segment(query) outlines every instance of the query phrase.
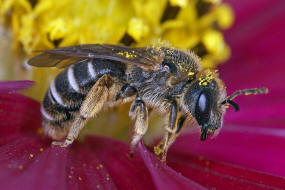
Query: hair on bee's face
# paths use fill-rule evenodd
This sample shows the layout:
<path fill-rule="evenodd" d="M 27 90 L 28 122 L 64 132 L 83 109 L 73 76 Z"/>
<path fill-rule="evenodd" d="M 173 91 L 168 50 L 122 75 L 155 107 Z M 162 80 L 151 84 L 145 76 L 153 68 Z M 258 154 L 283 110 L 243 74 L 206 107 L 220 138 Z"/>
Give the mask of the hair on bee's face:
<path fill-rule="evenodd" d="M 196 120 L 200 127 L 201 131 L 201 140 L 206 140 L 207 134 L 215 131 L 222 126 L 222 122 L 225 111 L 225 106 L 219 103 L 226 98 L 226 92 L 223 84 L 218 78 L 214 78 L 206 83 L 201 82 L 201 80 L 197 80 L 192 83 L 186 91 L 184 95 L 183 100 L 184 107 Z"/>

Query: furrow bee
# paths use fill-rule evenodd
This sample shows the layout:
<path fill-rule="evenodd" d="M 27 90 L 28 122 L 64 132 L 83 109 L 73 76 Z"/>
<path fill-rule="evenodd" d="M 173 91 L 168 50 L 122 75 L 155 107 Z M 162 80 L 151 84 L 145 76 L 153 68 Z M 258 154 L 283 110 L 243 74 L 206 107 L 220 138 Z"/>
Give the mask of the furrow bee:
<path fill-rule="evenodd" d="M 135 122 L 130 147 L 131 153 L 136 145 L 147 131 L 148 126 L 149 110 L 155 110 L 163 115 L 167 115 L 168 123 L 165 127 L 165 134 L 159 146 L 161 159 L 165 161 L 167 151 L 187 121 L 194 119 L 199 124 L 201 131 L 201 140 L 205 140 L 209 134 L 213 133 L 220 128 L 228 105 L 233 105 L 237 111 L 239 106 L 232 100 L 239 94 L 250 94 L 267 93 L 267 88 L 239 90 L 230 96 L 226 96 L 225 86 L 216 71 L 202 68 L 199 58 L 190 51 L 179 50 L 171 47 L 129 47 L 118 45 L 96 44 L 87 44 L 40 51 L 40 54 L 32 58 L 27 62 L 31 65 L 39 67 L 52 67 L 65 68 L 52 82 L 45 95 L 41 109 L 44 130 L 46 134 L 55 140 L 53 144 L 65 147 L 69 145 L 76 139 L 88 120 L 98 114 L 103 107 L 117 106 L 123 103 L 132 102 L 129 115 Z"/>

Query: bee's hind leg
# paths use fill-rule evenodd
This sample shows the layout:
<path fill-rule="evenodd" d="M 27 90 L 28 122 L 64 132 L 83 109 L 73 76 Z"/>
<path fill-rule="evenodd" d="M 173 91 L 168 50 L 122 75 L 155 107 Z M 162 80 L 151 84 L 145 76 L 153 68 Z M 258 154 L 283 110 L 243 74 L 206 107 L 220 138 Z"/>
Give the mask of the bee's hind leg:
<path fill-rule="evenodd" d="M 94 117 L 102 108 L 104 104 L 107 100 L 109 92 L 109 88 L 112 84 L 110 81 L 109 75 L 105 74 L 107 75 L 102 76 L 95 84 L 88 93 L 80 108 L 79 114 L 75 119 L 70 128 L 66 138 L 64 142 L 58 142 L 56 141 L 51 144 L 65 147 L 71 144 L 78 136 L 81 130 L 82 130 L 89 118 Z"/>
<path fill-rule="evenodd" d="M 129 114 L 132 119 L 135 119 L 136 117 L 136 120 L 130 145 L 130 156 L 133 156 L 134 149 L 137 144 L 141 139 L 146 132 L 148 127 L 148 111 L 146 105 L 140 97 L 137 97 L 133 103 L 132 103 Z"/>
<path fill-rule="evenodd" d="M 176 101 L 173 101 L 171 106 L 171 110 L 170 112 L 168 125 L 166 128 L 165 134 L 162 140 L 158 145 L 154 147 L 154 151 L 157 156 L 161 158 L 162 161 L 166 161 L 167 152 L 172 143 L 173 143 L 181 130 L 181 129 L 186 118 L 185 116 L 180 116 L 178 120 L 178 114 L 177 105 Z"/>

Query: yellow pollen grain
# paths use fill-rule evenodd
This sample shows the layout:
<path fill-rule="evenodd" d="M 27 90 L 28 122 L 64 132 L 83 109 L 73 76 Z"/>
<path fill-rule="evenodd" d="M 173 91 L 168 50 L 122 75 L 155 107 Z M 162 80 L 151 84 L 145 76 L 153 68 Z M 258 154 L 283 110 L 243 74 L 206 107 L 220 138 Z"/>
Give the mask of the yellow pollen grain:
<path fill-rule="evenodd" d="M 103 165 L 101 164 L 98 166 L 101 168 L 103 168 Z"/>
<path fill-rule="evenodd" d="M 117 55 L 119 55 L 128 59 L 132 59 L 136 57 L 136 55 L 129 52 L 118 52 Z"/>
<path fill-rule="evenodd" d="M 210 161 L 208 159 L 205 163 L 207 167 L 210 166 Z"/>
<path fill-rule="evenodd" d="M 44 149 L 42 148 L 40 148 L 40 152 L 43 152 Z"/>
<path fill-rule="evenodd" d="M 67 177 L 70 179 L 72 179 L 72 176 L 70 175 Z"/>
<path fill-rule="evenodd" d="M 194 72 L 188 72 L 188 76 L 193 76 L 194 74 Z"/>
<path fill-rule="evenodd" d="M 163 153 L 163 149 L 158 145 L 159 146 L 154 146 L 154 153 L 158 156 L 162 154 Z"/>
<path fill-rule="evenodd" d="M 23 168 L 22 164 L 21 166 L 20 164 L 18 167 L 19 170 L 22 170 Z"/>
<path fill-rule="evenodd" d="M 198 157 L 199 161 L 205 160 L 204 159 L 204 157 L 202 156 L 200 156 Z"/>
<path fill-rule="evenodd" d="M 37 134 L 42 135 L 43 135 L 44 132 L 42 128 L 38 128 L 40 129 L 37 129 Z"/>
<path fill-rule="evenodd" d="M 200 87 L 201 85 L 205 86 L 209 83 L 214 79 L 214 76 L 212 72 L 210 71 L 209 71 L 205 74 L 203 74 L 198 78 Z"/>
<path fill-rule="evenodd" d="M 32 154 L 30 154 L 29 157 L 32 158 L 35 156 Z"/>
<path fill-rule="evenodd" d="M 82 179 L 79 175 L 78 180 L 81 181 L 82 181 Z"/>

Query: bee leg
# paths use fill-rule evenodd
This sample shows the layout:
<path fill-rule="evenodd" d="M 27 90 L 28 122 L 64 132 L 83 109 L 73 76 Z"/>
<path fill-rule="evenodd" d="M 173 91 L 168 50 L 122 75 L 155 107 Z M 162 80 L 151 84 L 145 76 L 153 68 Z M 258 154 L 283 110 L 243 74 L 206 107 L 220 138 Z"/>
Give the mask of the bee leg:
<path fill-rule="evenodd" d="M 137 93 L 137 89 L 132 86 L 129 84 L 125 84 L 117 94 L 115 98 L 115 100 L 119 100 L 118 99 L 130 97 L 136 94 Z"/>
<path fill-rule="evenodd" d="M 173 101 L 172 104 L 170 113 L 169 118 L 169 122 L 167 128 L 166 126 L 166 131 L 163 139 L 159 144 L 158 146 L 154 147 L 154 151 L 157 156 L 161 156 L 161 160 L 164 161 L 166 161 L 167 152 L 172 143 L 174 142 L 185 120 L 185 116 L 181 116 L 178 120 L 178 116 L 177 105 L 176 101 Z"/>
<path fill-rule="evenodd" d="M 78 136 L 81 130 L 82 130 L 89 118 L 94 117 L 102 108 L 108 97 L 108 88 L 109 88 L 111 84 L 110 83 L 109 77 L 108 75 L 104 75 L 98 80 L 88 93 L 80 108 L 80 112 L 79 116 L 75 119 L 70 128 L 66 138 L 64 142 L 55 142 L 51 143 L 54 145 L 58 145 L 64 147 L 65 147 L 71 144 Z"/>
<path fill-rule="evenodd" d="M 148 111 L 146 105 L 142 100 L 140 97 L 137 97 L 135 101 L 132 103 L 129 114 L 132 119 L 136 119 L 136 120 L 130 145 L 130 156 L 133 156 L 134 149 L 137 144 L 141 139 L 146 132 L 148 127 Z"/>
<path fill-rule="evenodd" d="M 165 138 L 163 139 L 165 139 L 164 143 L 162 156 L 161 159 L 162 161 L 166 161 L 167 152 L 170 146 L 172 145 L 182 128 L 183 124 L 186 119 L 186 117 L 185 116 L 181 116 L 178 120 L 177 126 L 175 130 L 170 132 L 166 131 Z"/>

